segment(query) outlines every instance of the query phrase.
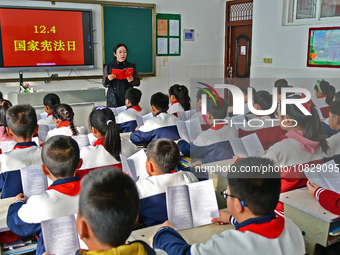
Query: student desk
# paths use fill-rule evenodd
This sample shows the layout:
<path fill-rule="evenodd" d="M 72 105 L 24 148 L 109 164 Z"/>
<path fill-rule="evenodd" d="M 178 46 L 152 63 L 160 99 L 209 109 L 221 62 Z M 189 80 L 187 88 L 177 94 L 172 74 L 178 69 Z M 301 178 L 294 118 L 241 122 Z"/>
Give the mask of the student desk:
<path fill-rule="evenodd" d="M 316 243 L 325 247 L 334 243 L 340 240 L 340 235 L 335 238 L 329 235 L 330 227 L 336 222 L 340 220 L 340 216 L 331 213 L 326 210 L 320 206 L 317 200 L 309 195 L 307 188 L 303 188 L 283 193 L 280 195 L 280 199 L 284 204 L 285 216 L 289 218 L 299 227 L 302 232 L 305 241 L 306 249 L 307 254 L 313 254 Z"/>
<path fill-rule="evenodd" d="M 210 239 L 213 234 L 219 234 L 226 230 L 230 229 L 234 229 L 234 226 L 230 224 L 222 225 L 209 224 L 204 226 L 188 229 L 178 231 L 182 236 L 189 244 L 200 243 L 205 243 Z M 127 241 L 141 240 L 147 243 L 152 247 L 153 238 L 157 231 L 161 225 L 157 225 L 145 228 L 133 231 Z"/>

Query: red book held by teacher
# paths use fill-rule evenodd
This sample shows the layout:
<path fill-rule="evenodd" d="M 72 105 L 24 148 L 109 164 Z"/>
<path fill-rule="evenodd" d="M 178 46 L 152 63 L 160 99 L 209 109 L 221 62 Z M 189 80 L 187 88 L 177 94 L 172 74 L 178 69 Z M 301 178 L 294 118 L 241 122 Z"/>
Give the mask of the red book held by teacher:
<path fill-rule="evenodd" d="M 129 77 L 133 76 L 133 68 L 126 68 L 122 70 L 118 69 L 112 69 L 112 74 L 116 75 L 116 79 L 123 80 L 128 78 Z"/>

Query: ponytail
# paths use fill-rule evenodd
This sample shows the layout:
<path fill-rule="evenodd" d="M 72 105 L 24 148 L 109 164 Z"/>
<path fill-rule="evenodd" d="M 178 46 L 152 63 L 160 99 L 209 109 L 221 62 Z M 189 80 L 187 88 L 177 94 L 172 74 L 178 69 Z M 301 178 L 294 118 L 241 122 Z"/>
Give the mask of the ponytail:
<path fill-rule="evenodd" d="M 191 107 L 190 102 L 189 92 L 186 86 L 182 85 L 174 84 L 176 85 L 171 86 L 169 90 L 169 96 L 174 95 L 175 97 L 180 103 L 184 111 L 190 110 Z"/>
<path fill-rule="evenodd" d="M 312 115 L 304 115 L 301 111 L 296 105 L 292 104 L 290 104 L 286 105 L 287 116 L 288 116 L 296 121 L 298 125 L 304 129 L 304 137 L 305 137 L 310 140 L 319 142 L 319 144 L 323 152 L 327 152 L 329 148 L 328 144 L 326 140 L 323 135 L 321 123 L 319 114 L 316 110 L 312 105 L 308 103 Z M 300 98 L 300 96 L 292 96 L 291 99 L 296 99 Z"/>
<path fill-rule="evenodd" d="M 120 161 L 119 155 L 121 151 L 121 147 L 120 132 L 115 122 L 115 118 L 113 112 L 109 108 L 103 107 L 97 107 L 91 112 L 90 117 L 90 122 L 91 126 L 98 130 L 102 135 L 105 135 L 104 144 L 105 149 L 118 161 Z"/>
<path fill-rule="evenodd" d="M 3 134 L 5 134 L 7 133 L 6 128 L 7 127 L 6 122 L 6 113 L 8 109 L 12 106 L 12 103 L 10 101 L 2 99 L 2 100 L 0 99 L 1 100 L 0 103 L 1 103 L 0 108 L 0 123 L 1 121 L 0 125 L 4 126 L 4 129 Z"/>
<path fill-rule="evenodd" d="M 79 134 L 73 123 L 74 115 L 73 109 L 67 104 L 60 104 L 55 106 L 54 105 L 52 112 L 54 118 L 59 119 L 63 121 L 68 121 L 70 125 L 70 128 L 72 132 L 73 137 L 74 136 Z"/>
<path fill-rule="evenodd" d="M 327 96 L 326 98 L 326 102 L 329 106 L 331 104 L 334 98 L 335 94 L 335 87 L 329 84 L 330 83 L 324 80 L 321 80 L 319 84 L 314 86 L 314 90 L 321 92 L 322 94 Z"/>

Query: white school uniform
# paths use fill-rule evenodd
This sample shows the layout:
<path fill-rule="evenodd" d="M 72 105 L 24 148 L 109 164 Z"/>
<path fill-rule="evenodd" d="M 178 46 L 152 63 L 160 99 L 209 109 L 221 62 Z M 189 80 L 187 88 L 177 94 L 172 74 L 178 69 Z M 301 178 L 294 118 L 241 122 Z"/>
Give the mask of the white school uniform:
<path fill-rule="evenodd" d="M 180 111 L 184 111 L 183 107 L 181 105 L 178 101 L 173 102 L 170 106 L 169 104 L 168 114 L 172 114 L 176 113 Z"/>

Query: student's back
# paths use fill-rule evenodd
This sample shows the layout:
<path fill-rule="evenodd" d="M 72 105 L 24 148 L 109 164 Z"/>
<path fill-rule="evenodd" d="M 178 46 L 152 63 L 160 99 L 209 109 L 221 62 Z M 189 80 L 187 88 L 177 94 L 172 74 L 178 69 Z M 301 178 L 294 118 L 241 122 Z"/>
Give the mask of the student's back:
<path fill-rule="evenodd" d="M 329 116 L 329 105 L 332 101 L 334 97 L 335 93 L 335 88 L 326 81 L 322 79 L 319 83 L 314 86 L 315 94 L 317 98 L 315 104 L 319 107 L 321 112 L 323 116 L 320 116 L 321 120 L 323 118 L 328 118 Z"/>
<path fill-rule="evenodd" d="M 190 101 L 189 92 L 185 85 L 174 84 L 174 85 L 170 87 L 169 92 L 169 97 L 171 105 L 169 106 L 168 113 L 170 114 L 174 114 L 177 118 L 177 112 L 190 110 Z"/>
<path fill-rule="evenodd" d="M 54 122 L 52 116 L 52 111 L 54 107 L 55 106 L 59 104 L 60 104 L 60 100 L 59 96 L 53 93 L 50 93 L 46 95 L 43 100 L 44 108 L 45 112 L 47 113 L 47 117 L 38 120 L 38 125 L 50 125 L 54 124 Z"/>

